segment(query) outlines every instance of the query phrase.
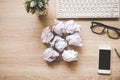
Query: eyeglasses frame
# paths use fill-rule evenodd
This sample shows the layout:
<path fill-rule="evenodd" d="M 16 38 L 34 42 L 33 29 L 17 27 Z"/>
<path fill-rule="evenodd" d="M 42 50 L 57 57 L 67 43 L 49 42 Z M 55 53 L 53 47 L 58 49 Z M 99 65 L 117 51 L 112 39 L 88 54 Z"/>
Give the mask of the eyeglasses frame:
<path fill-rule="evenodd" d="M 116 27 L 109 26 L 102 23 L 96 22 L 91 22 L 92 26 L 90 27 L 93 33 L 98 34 L 100 35 L 104 33 L 105 29 L 107 29 L 107 33 L 108 37 L 114 39 L 118 39 L 120 36 L 120 29 Z M 98 25 L 104 28 L 100 33 L 94 32 L 92 28 L 97 27 L 95 26 L 99 26 Z M 118 37 L 114 38 L 109 35 L 109 30 L 108 29 L 114 30 L 118 35 Z M 97 25 L 94 25 L 95 24 Z"/>

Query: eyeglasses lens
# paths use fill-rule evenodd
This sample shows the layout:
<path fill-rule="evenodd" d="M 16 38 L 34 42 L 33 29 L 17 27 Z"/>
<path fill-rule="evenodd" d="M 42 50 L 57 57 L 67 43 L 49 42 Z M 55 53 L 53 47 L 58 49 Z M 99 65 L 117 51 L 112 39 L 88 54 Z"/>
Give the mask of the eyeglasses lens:
<path fill-rule="evenodd" d="M 95 25 L 92 27 L 92 31 L 99 34 L 102 34 L 105 28 L 106 27 L 104 27 L 100 25 Z"/>
<path fill-rule="evenodd" d="M 119 37 L 118 32 L 117 34 L 116 30 L 108 29 L 108 36 L 112 38 L 116 38 L 115 39 Z"/>

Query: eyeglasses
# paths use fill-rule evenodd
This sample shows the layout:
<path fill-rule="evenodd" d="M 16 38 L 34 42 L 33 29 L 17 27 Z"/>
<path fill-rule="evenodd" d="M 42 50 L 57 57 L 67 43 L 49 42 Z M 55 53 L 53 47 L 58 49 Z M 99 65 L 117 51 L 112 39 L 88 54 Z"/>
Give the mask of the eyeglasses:
<path fill-rule="evenodd" d="M 120 36 L 120 29 L 115 27 L 110 26 L 97 22 L 92 22 L 92 26 L 90 27 L 93 33 L 98 34 L 100 35 L 105 33 L 106 31 L 108 36 L 108 37 L 114 39 L 118 39 Z M 104 30 L 108 29 L 107 30 L 107 31 Z"/>

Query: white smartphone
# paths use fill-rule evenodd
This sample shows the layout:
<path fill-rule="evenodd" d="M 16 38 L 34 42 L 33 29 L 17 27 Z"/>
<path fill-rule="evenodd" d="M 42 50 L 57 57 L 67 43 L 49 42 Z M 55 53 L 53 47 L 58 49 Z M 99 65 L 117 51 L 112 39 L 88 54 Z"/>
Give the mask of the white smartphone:
<path fill-rule="evenodd" d="M 112 48 L 110 46 L 106 45 L 101 45 L 103 46 L 99 46 L 99 58 L 98 62 L 99 60 L 98 65 L 98 73 L 103 74 L 111 74 L 111 54 Z"/>

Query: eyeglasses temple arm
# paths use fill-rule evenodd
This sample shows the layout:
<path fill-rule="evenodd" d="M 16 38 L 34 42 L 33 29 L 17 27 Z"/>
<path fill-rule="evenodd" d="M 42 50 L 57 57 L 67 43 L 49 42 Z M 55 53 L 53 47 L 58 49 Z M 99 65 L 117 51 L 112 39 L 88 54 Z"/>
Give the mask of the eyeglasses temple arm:
<path fill-rule="evenodd" d="M 120 54 L 118 52 L 116 48 L 114 48 L 115 51 L 119 58 L 120 58 Z"/>

